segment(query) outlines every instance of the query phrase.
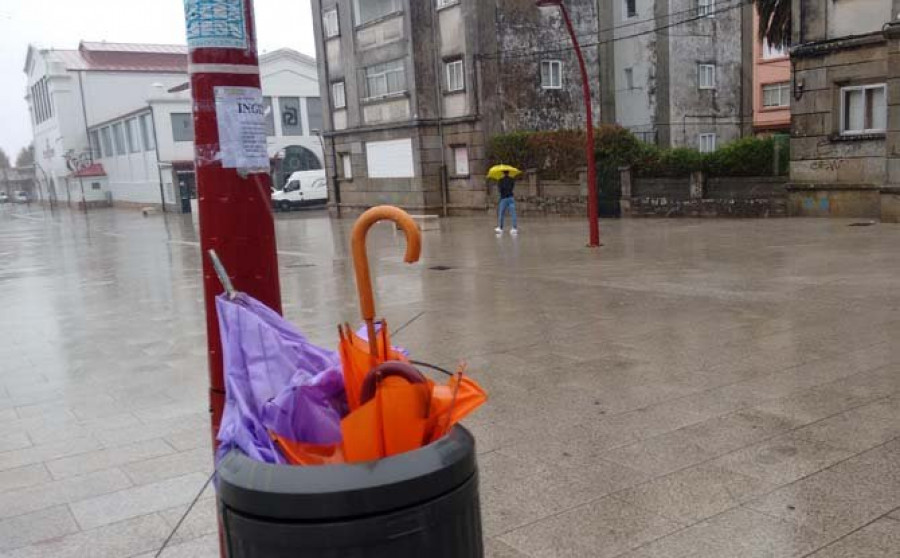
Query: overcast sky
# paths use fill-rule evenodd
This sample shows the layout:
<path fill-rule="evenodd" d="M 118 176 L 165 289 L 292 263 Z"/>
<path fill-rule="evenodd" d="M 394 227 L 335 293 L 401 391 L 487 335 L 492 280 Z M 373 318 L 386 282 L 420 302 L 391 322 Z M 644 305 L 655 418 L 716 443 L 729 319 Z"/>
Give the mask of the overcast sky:
<path fill-rule="evenodd" d="M 0 147 L 13 159 L 22 147 L 31 142 L 32 132 L 24 99 L 26 78 L 23 70 L 28 44 L 63 49 L 75 49 L 81 40 L 95 41 L 185 44 L 185 32 L 182 0 L 0 0 Z M 315 57 L 310 0 L 255 0 L 256 20 L 261 52 L 289 47 Z"/>

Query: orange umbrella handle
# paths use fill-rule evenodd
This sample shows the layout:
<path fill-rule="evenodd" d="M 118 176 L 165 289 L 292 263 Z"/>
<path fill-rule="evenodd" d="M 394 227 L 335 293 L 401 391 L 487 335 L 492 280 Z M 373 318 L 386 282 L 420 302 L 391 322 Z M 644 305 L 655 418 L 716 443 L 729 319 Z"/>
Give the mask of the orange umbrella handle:
<path fill-rule="evenodd" d="M 368 325 L 373 323 L 375 316 L 374 299 L 366 243 L 366 236 L 370 228 L 377 222 L 384 220 L 390 220 L 396 223 L 406 234 L 407 244 L 405 256 L 405 263 L 413 263 L 419 260 L 421 252 L 421 234 L 415 222 L 409 214 L 401 209 L 393 206 L 378 206 L 368 210 L 359 217 L 354 226 L 352 233 L 351 245 L 362 318 Z M 376 343 L 369 330 L 369 343 Z"/>

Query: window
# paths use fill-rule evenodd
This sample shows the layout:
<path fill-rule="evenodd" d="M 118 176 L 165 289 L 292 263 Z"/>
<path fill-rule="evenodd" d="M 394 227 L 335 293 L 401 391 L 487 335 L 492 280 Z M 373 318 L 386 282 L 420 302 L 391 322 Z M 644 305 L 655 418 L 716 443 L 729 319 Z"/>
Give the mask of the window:
<path fill-rule="evenodd" d="M 627 68 L 624 70 L 625 78 L 625 88 L 629 90 L 634 89 L 634 73 L 633 68 Z"/>
<path fill-rule="evenodd" d="M 790 83 L 787 82 L 765 85 L 762 88 L 762 104 L 764 108 L 785 107 L 790 106 Z"/>
<path fill-rule="evenodd" d="M 447 7 L 458 4 L 460 0 L 436 0 L 436 5 L 438 9 L 444 8 Z"/>
<path fill-rule="evenodd" d="M 279 97 L 279 105 L 281 113 L 282 136 L 299 136 L 303 135 L 302 119 L 300 109 L 300 99 L 297 97 Z"/>
<path fill-rule="evenodd" d="M 415 166 L 411 139 L 405 139 L 370 142 L 365 145 L 367 170 L 369 178 L 410 178 L 415 176 Z"/>
<path fill-rule="evenodd" d="M 845 135 L 872 133 L 882 133 L 886 128 L 886 86 L 882 84 L 873 85 L 846 87 L 841 89 L 841 133 Z"/>
<path fill-rule="evenodd" d="M 44 77 L 35 83 L 31 88 L 32 104 L 34 108 L 35 119 L 37 123 L 41 123 L 47 120 L 53 116 L 53 106 L 51 97 L 48 86 L 48 78 Z"/>
<path fill-rule="evenodd" d="M 298 180 L 294 180 L 287 183 L 284 188 L 284 192 L 286 193 L 300 190 L 301 182 Z"/>
<path fill-rule="evenodd" d="M 717 137 L 715 133 L 704 133 L 699 135 L 699 151 L 702 153 L 710 153 L 716 150 Z"/>
<path fill-rule="evenodd" d="M 138 120 L 135 118 L 127 120 L 124 124 L 125 128 L 128 148 L 130 153 L 136 153 L 142 150 L 141 149 L 140 138 L 138 134 Z"/>
<path fill-rule="evenodd" d="M 343 81 L 332 83 L 332 97 L 333 107 L 336 109 L 341 109 L 346 107 L 345 87 L 345 83 Z"/>
<path fill-rule="evenodd" d="M 306 99 L 307 105 L 308 126 L 311 133 L 312 130 L 317 130 L 321 132 L 323 129 L 322 106 L 320 97 L 311 97 Z"/>
<path fill-rule="evenodd" d="M 101 129 L 101 136 L 103 157 L 111 157 L 114 155 L 112 145 L 111 130 L 108 126 Z"/>
<path fill-rule="evenodd" d="M 448 92 L 465 91 L 464 61 L 460 59 L 445 63 L 446 68 L 447 90 Z"/>
<path fill-rule="evenodd" d="M 264 105 L 266 125 L 266 135 L 269 137 L 273 137 L 276 135 L 273 103 L 272 97 L 263 97 Z"/>
<path fill-rule="evenodd" d="M 715 89 L 716 85 L 716 69 L 715 65 L 709 64 L 698 64 L 698 81 L 700 89 Z"/>
<path fill-rule="evenodd" d="M 624 0 L 624 8 L 625 18 L 632 18 L 637 16 L 637 0 Z"/>
<path fill-rule="evenodd" d="M 354 0 L 355 16 L 356 25 L 361 25 L 384 17 L 402 10 L 401 0 Z"/>
<path fill-rule="evenodd" d="M 714 17 L 715 13 L 715 0 L 697 0 L 698 2 L 697 15 L 700 17 Z"/>
<path fill-rule="evenodd" d="M 763 39 L 762 55 L 763 59 L 772 59 L 784 57 L 788 55 L 786 45 L 773 46 L 765 39 Z"/>
<path fill-rule="evenodd" d="M 454 176 L 465 177 L 469 176 L 470 173 L 469 168 L 469 159 L 467 146 L 452 146 L 454 166 Z"/>
<path fill-rule="evenodd" d="M 365 68 L 366 97 L 370 99 L 382 97 L 390 95 L 402 93 L 406 91 L 406 79 L 405 68 L 403 60 L 397 60 L 371 66 Z"/>
<path fill-rule="evenodd" d="M 90 132 L 90 142 L 92 158 L 93 160 L 102 159 L 102 154 L 99 130 L 94 130 Z"/>
<path fill-rule="evenodd" d="M 152 118 L 151 114 L 145 114 L 140 117 L 140 125 L 144 148 L 147 152 L 156 149 L 154 132 L 151 118 Z"/>
<path fill-rule="evenodd" d="M 194 139 L 193 119 L 191 113 L 171 113 L 171 119 L 173 134 L 173 140 L 176 142 L 193 141 Z"/>
<path fill-rule="evenodd" d="M 120 122 L 113 124 L 112 129 L 116 155 L 123 155 L 127 154 L 125 142 L 125 135 L 123 127 L 124 123 Z"/>
<path fill-rule="evenodd" d="M 91 189 L 94 190 L 101 190 L 101 183 L 99 182 L 93 182 L 91 185 Z"/>
<path fill-rule="evenodd" d="M 352 162 L 351 156 L 349 153 L 345 153 L 340 155 L 341 162 L 343 174 L 343 179 L 353 179 Z"/>
<path fill-rule="evenodd" d="M 561 79 L 562 81 L 562 62 L 557 60 L 541 61 L 541 86 L 545 89 L 562 89 Z"/>
<path fill-rule="evenodd" d="M 323 16 L 323 26 L 325 37 L 326 39 L 338 36 L 340 34 L 338 14 L 337 9 L 332 9 L 325 12 Z"/>

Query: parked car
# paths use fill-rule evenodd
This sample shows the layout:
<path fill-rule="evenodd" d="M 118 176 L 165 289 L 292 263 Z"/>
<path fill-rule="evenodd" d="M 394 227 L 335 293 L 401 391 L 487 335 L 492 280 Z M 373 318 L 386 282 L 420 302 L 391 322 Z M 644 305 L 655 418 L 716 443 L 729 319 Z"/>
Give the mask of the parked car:
<path fill-rule="evenodd" d="M 16 191 L 13 196 L 13 201 L 16 203 L 27 203 L 30 201 L 28 196 L 26 192 L 22 191 Z"/>
<path fill-rule="evenodd" d="M 286 211 L 295 208 L 327 204 L 328 195 L 327 190 L 326 175 L 324 170 L 314 170 L 312 171 L 299 171 L 292 174 L 282 189 L 273 191 L 271 196 L 273 207 L 278 210 Z"/>
<path fill-rule="evenodd" d="M 0 192 L 0 203 L 8 203 L 9 201 L 9 195 L 5 192 Z"/>

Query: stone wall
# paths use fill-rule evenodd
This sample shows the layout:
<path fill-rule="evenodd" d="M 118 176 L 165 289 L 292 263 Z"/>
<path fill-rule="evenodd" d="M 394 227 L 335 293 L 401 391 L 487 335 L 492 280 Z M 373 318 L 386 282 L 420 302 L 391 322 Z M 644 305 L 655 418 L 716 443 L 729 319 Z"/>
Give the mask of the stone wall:
<path fill-rule="evenodd" d="M 791 105 L 792 117 L 791 159 L 789 197 L 790 214 L 800 216 L 864 217 L 877 218 L 881 216 L 879 189 L 888 181 L 886 159 L 886 136 L 884 132 L 851 136 L 841 134 L 841 88 L 848 85 L 884 83 L 888 74 L 888 53 L 887 42 L 881 32 L 804 45 L 792 51 L 796 87 Z"/>
<path fill-rule="evenodd" d="M 517 213 L 524 215 L 541 215 L 584 216 L 587 211 L 587 187 L 586 172 L 582 170 L 578 172 L 577 178 L 557 180 L 542 180 L 534 170 L 529 170 L 519 181 L 515 190 Z M 487 210 L 496 211 L 499 199 L 497 182 L 489 181 L 487 185 Z"/>
<path fill-rule="evenodd" d="M 699 172 L 684 178 L 633 178 L 629 170 L 622 170 L 622 217 L 778 217 L 787 215 L 787 204 L 786 177 L 755 177 L 709 178 Z"/>

